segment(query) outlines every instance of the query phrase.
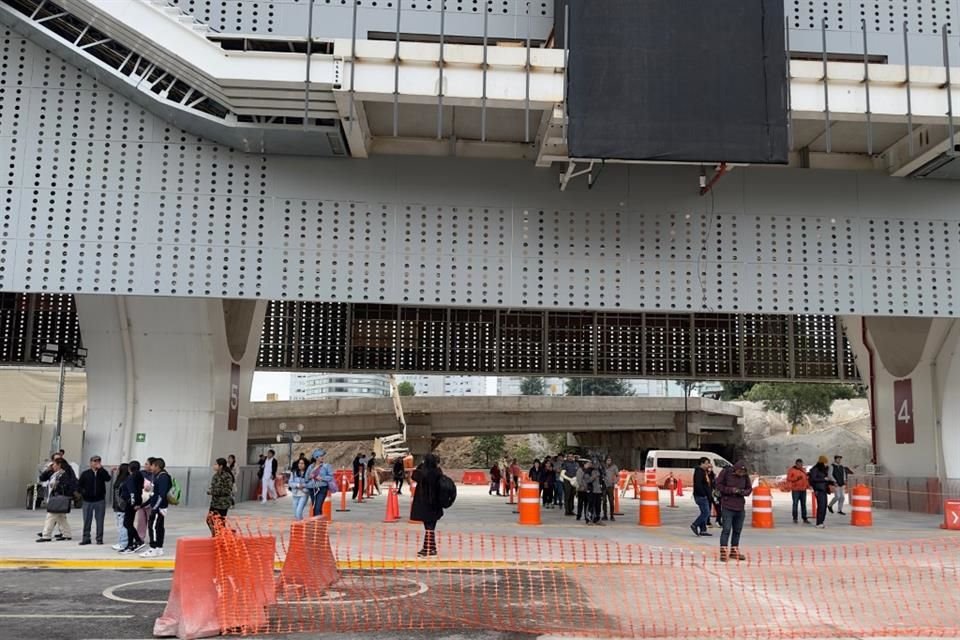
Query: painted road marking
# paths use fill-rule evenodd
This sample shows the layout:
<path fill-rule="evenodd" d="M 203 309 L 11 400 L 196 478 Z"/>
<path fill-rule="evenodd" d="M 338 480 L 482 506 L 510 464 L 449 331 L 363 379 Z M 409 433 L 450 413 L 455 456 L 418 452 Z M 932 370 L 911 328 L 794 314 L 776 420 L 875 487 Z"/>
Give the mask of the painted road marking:
<path fill-rule="evenodd" d="M 101 593 L 104 597 L 118 602 L 134 604 L 153 604 L 157 605 L 166 604 L 166 600 L 159 601 L 141 600 L 130 599 L 115 595 L 116 590 L 144 584 L 160 582 L 168 582 L 172 580 L 169 576 L 163 578 L 159 578 L 142 580 L 119 584 L 107 588 Z"/>
<path fill-rule="evenodd" d="M 62 619 L 129 619 L 135 617 L 132 615 L 121 615 L 105 614 L 101 615 L 95 614 L 52 614 L 47 613 L 43 614 L 0 614 L 0 619 L 43 619 L 47 618 Z"/>

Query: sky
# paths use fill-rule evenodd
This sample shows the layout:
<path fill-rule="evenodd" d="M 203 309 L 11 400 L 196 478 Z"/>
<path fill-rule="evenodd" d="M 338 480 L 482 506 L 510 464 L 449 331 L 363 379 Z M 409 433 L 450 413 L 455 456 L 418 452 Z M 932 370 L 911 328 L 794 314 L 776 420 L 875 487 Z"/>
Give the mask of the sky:
<path fill-rule="evenodd" d="M 253 383 L 251 391 L 251 401 L 265 401 L 268 393 L 277 393 L 280 400 L 289 400 L 290 374 L 283 372 L 258 372 L 254 373 Z"/>

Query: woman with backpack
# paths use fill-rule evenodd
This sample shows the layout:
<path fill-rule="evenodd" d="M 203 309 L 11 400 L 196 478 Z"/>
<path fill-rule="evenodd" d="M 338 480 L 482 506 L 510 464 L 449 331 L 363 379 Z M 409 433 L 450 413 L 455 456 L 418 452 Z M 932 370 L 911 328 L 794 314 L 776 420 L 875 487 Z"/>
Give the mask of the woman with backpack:
<path fill-rule="evenodd" d="M 324 462 L 326 451 L 318 448 L 313 451 L 311 455 L 313 462 L 308 469 L 306 487 L 310 494 L 313 504 L 312 512 L 314 517 L 320 516 L 322 512 L 322 505 L 335 482 L 331 466 Z"/>
<path fill-rule="evenodd" d="M 436 536 L 435 532 L 437 523 L 443 516 L 443 509 L 441 505 L 444 499 L 440 485 L 443 475 L 438 465 L 438 458 L 432 454 L 427 454 L 422 465 L 413 472 L 413 479 L 416 484 L 416 491 L 414 495 L 411 514 L 411 519 L 422 522 L 424 527 L 424 539 L 422 549 L 417 553 L 420 558 L 437 555 Z"/>

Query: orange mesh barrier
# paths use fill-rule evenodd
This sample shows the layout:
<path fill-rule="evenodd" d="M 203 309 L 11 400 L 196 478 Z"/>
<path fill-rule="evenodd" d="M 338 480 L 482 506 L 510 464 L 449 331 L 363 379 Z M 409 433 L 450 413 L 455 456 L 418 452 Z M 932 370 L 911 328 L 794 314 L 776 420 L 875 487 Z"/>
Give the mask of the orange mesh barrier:
<path fill-rule="evenodd" d="M 710 552 L 650 547 L 618 542 L 558 539 L 541 535 L 511 536 L 443 532 L 442 522 L 435 538 L 439 556 L 423 560 L 416 555 L 423 545 L 423 528 L 388 526 L 374 527 L 311 520 L 291 526 L 289 522 L 229 518 L 215 539 L 218 579 L 232 588 L 218 589 L 220 631 L 232 634 L 318 632 L 354 634 L 376 631 L 490 630 L 519 633 L 637 638 L 707 636 L 721 630 L 724 637 L 767 638 L 960 636 L 960 537 L 935 540 L 843 546 L 743 549 L 747 561 L 721 563 L 713 548 Z M 273 580 L 264 573 L 263 539 L 276 539 Z"/>

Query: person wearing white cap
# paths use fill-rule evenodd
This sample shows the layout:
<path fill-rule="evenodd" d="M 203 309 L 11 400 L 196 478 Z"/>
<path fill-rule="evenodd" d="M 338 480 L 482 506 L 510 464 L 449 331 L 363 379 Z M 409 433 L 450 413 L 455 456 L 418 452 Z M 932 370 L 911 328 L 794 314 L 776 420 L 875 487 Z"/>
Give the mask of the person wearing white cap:
<path fill-rule="evenodd" d="M 307 480 L 306 487 L 310 492 L 311 498 L 313 502 L 313 516 L 321 516 L 322 508 L 323 503 L 326 499 L 328 491 L 335 480 L 330 465 L 324 462 L 326 451 L 317 447 L 312 453 L 311 458 L 313 462 L 310 466 L 307 472 Z"/>

